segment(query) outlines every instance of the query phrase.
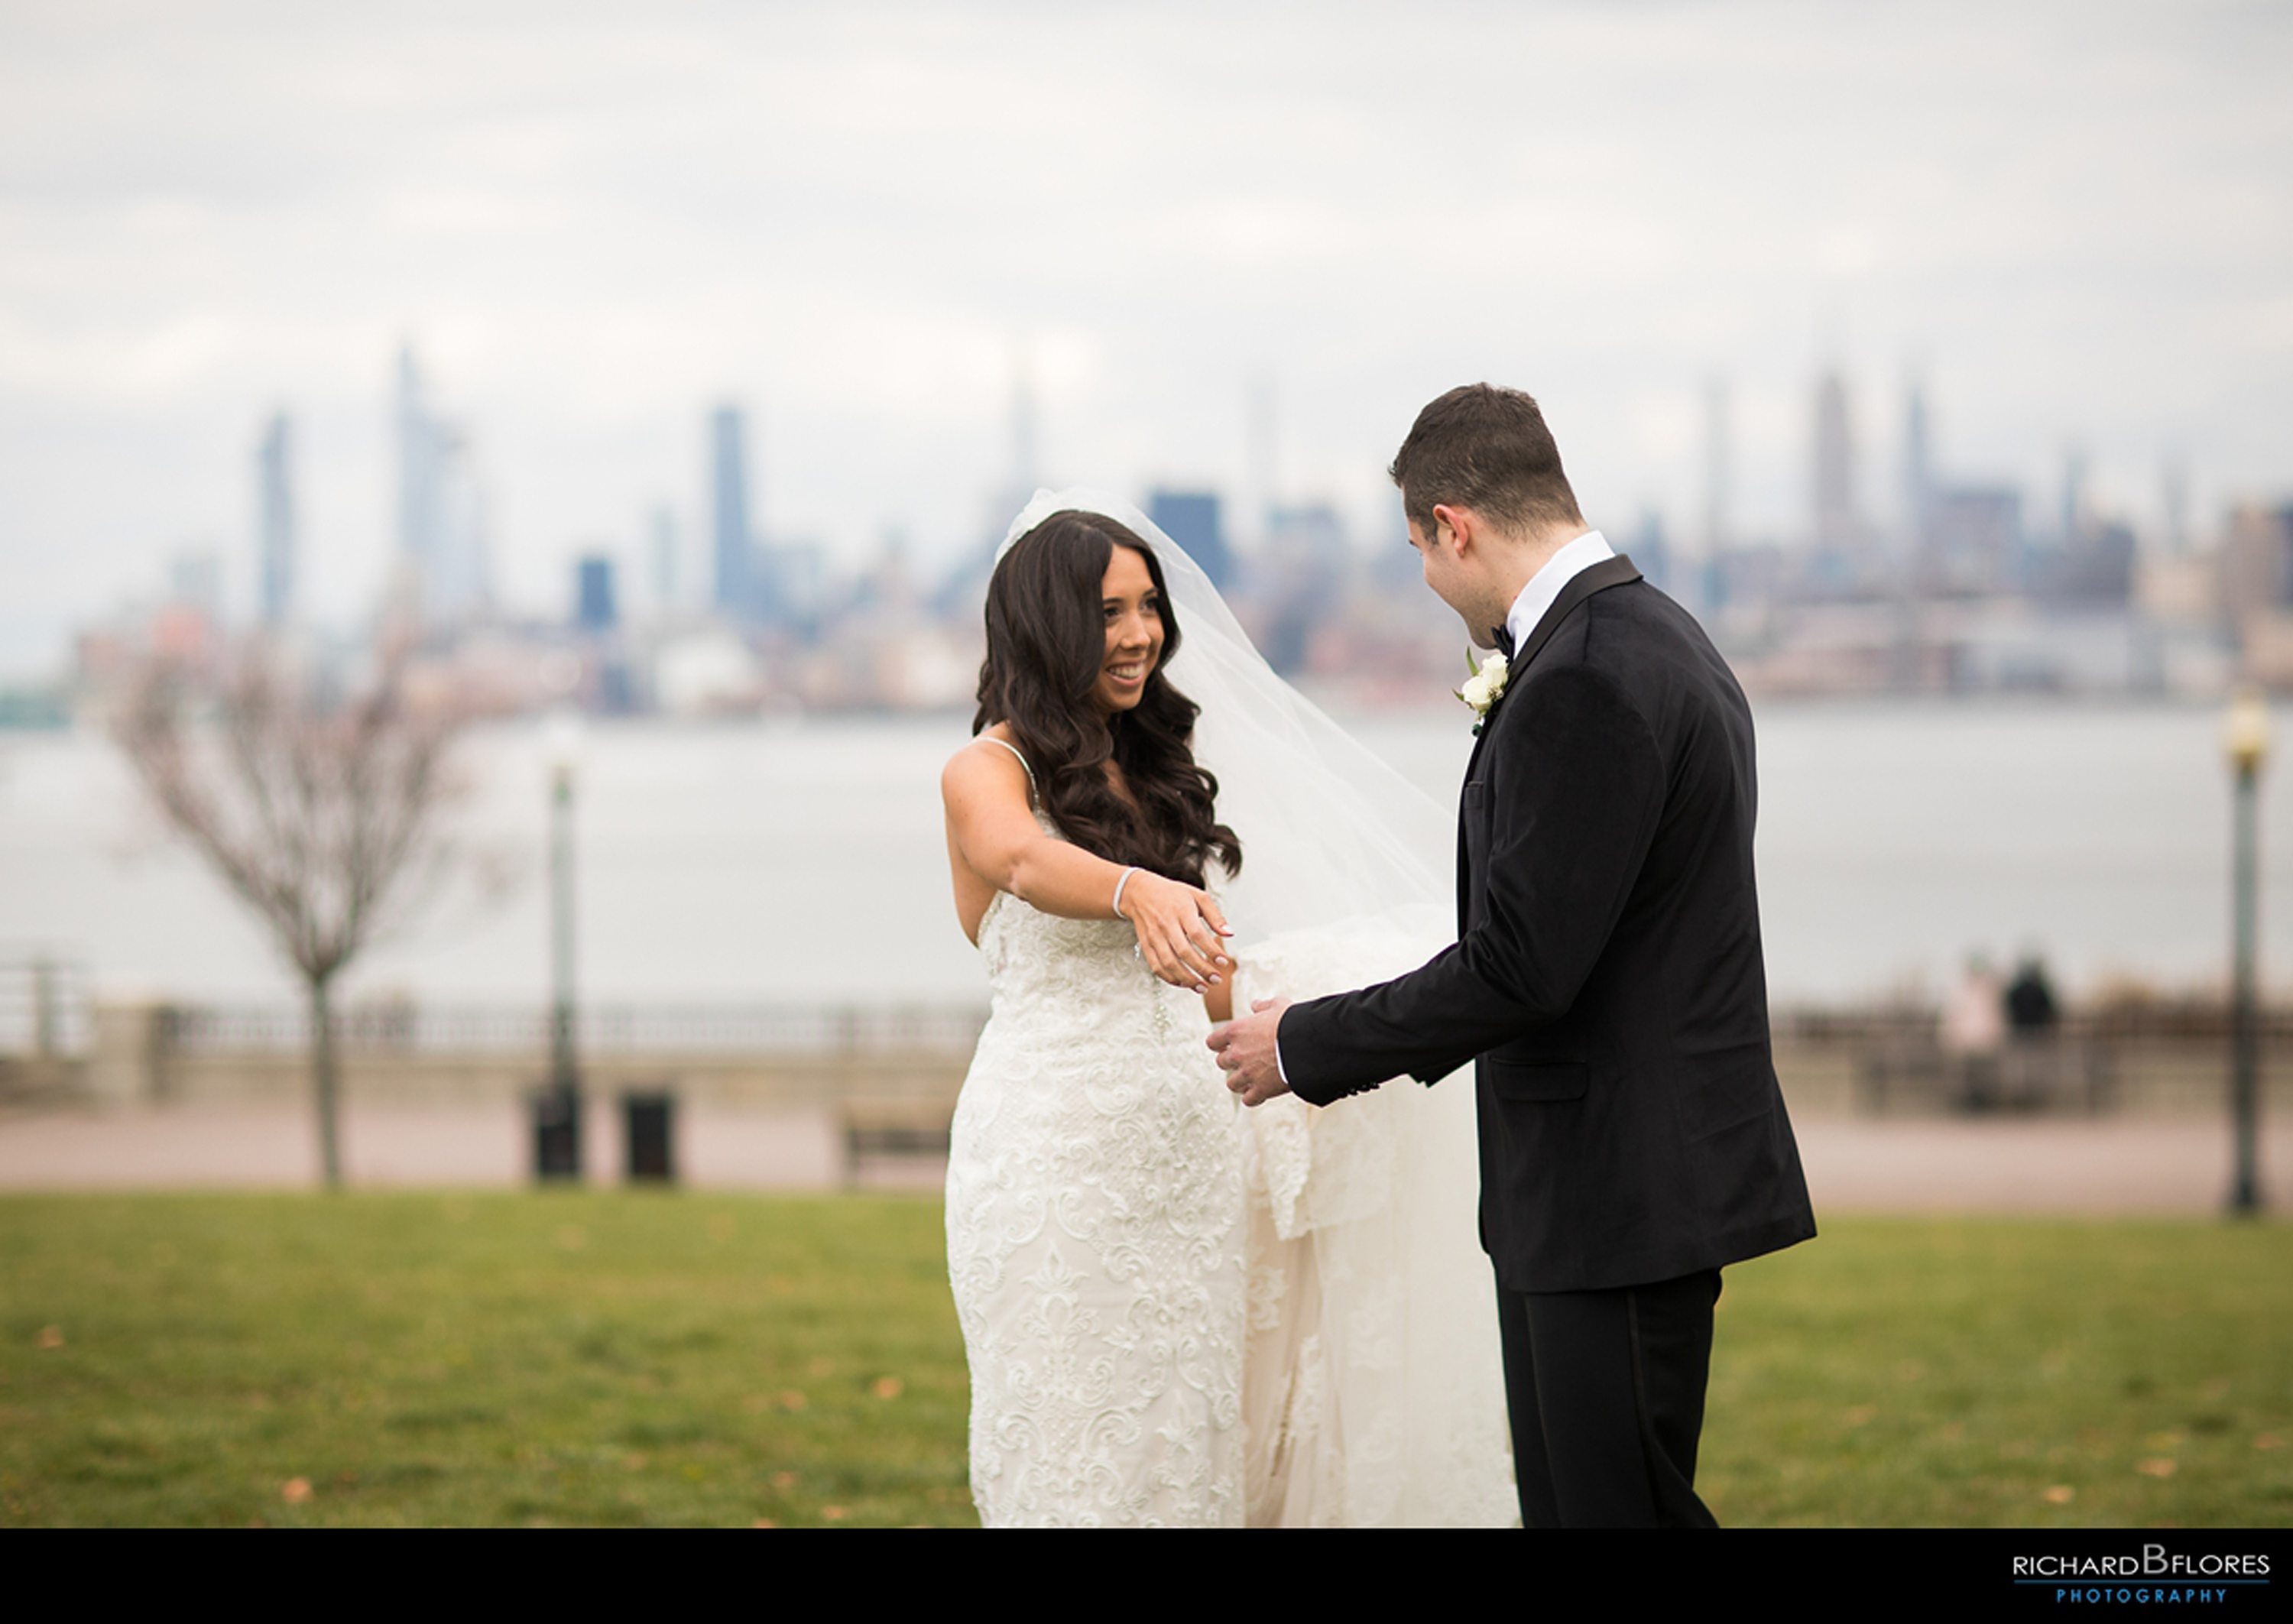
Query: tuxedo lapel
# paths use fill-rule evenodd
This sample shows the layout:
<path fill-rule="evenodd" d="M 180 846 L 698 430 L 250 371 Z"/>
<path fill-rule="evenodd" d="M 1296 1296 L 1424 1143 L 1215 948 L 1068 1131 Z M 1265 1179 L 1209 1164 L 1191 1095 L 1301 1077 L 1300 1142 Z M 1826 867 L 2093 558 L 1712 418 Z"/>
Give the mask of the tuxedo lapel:
<path fill-rule="evenodd" d="M 1476 783 L 1481 755 L 1487 747 L 1504 699 L 1575 609 L 1600 592 L 1643 578 L 1628 556 L 1617 554 L 1585 569 L 1571 578 L 1508 662 L 1506 686 L 1483 715 L 1465 771 L 1464 781 L 1467 786 Z M 1461 794 L 1457 848 L 1457 917 L 1460 934 L 1467 929 L 1471 879 L 1465 819 L 1474 812 L 1469 796 Z"/>
<path fill-rule="evenodd" d="M 1509 665 L 1508 689 L 1536 658 L 1570 613 L 1583 602 L 1601 591 L 1643 578 L 1627 555 L 1616 554 L 1583 570 L 1570 579 L 1524 642 Z"/>
<path fill-rule="evenodd" d="M 1508 662 L 1506 685 L 1482 718 L 1466 770 L 1465 781 L 1471 782 L 1500 708 L 1522 675 L 1575 609 L 1599 592 L 1643 578 L 1628 556 L 1616 554 L 1581 571 L 1568 582 Z"/>

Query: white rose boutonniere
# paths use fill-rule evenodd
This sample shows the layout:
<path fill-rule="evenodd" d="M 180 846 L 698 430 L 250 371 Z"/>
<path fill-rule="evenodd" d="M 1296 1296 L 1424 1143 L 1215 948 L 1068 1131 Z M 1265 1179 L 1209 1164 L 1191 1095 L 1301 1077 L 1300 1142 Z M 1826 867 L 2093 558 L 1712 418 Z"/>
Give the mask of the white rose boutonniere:
<path fill-rule="evenodd" d="M 1485 724 L 1488 712 L 1505 690 L 1509 675 L 1509 666 L 1506 657 L 1501 652 L 1494 651 L 1477 664 L 1468 650 L 1469 679 L 1456 692 L 1456 696 L 1475 712 L 1475 721 L 1472 731 L 1477 738 Z"/>

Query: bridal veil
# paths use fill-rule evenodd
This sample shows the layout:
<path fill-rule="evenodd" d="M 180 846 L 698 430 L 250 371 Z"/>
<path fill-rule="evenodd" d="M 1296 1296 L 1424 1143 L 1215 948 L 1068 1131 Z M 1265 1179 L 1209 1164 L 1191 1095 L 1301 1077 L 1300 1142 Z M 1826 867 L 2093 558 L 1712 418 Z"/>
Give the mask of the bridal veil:
<path fill-rule="evenodd" d="M 1462 1073 L 1430 1089 L 1399 1082 L 1319 1111 L 1289 1095 L 1237 1113 L 1249 1207 L 1251 1325 L 1244 1376 L 1249 1521 L 1254 1525 L 1498 1525 L 1516 1521 L 1493 1281 L 1476 1239 L 1479 1172 L 1471 1079 Z M 1375 983 L 1415 968 L 1454 940 L 1453 814 L 1339 727 L 1267 665 L 1203 570 L 1130 502 L 1082 489 L 1038 492 L 1012 524 L 1005 547 L 1053 513 L 1081 509 L 1114 518 L 1155 549 L 1183 640 L 1166 668 L 1172 683 L 1201 707 L 1195 755 L 1219 780 L 1219 814 L 1244 841 L 1243 872 L 1222 890 L 1239 968 L 1235 998 L 1309 998 Z"/>

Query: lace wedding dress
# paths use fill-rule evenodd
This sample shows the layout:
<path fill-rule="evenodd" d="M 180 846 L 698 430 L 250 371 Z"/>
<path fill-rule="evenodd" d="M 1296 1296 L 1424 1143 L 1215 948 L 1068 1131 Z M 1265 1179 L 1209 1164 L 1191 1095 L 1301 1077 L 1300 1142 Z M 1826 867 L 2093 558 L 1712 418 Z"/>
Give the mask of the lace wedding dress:
<path fill-rule="evenodd" d="M 1478 1170 L 1471 1079 L 1394 1084 L 1320 1111 L 1286 1096 L 1242 1111 L 1206 1046 L 1207 1018 L 1198 997 L 1158 982 L 1135 956 L 1128 923 L 1057 919 L 999 893 L 978 930 L 993 1007 L 953 1116 L 946 1211 L 950 1273 L 972 1375 L 971 1463 L 975 1500 L 988 1524 L 1500 1525 L 1516 1519 L 1493 1281 L 1475 1238 Z M 1219 781 L 1219 814 L 1243 837 L 1247 861 L 1220 897 L 1236 933 L 1236 1009 L 1260 997 L 1302 998 L 1371 984 L 1412 970 L 1453 940 L 1452 812 L 1381 761 L 1268 668 L 1204 571 L 1135 506 L 1107 492 L 1040 491 L 1011 525 L 1006 546 L 1053 511 L 1084 508 L 1116 518 L 1155 551 L 1183 635 L 1171 679 L 1200 707 L 1194 751 Z"/>
<path fill-rule="evenodd" d="M 987 1526 L 1494 1526 L 1513 1520 L 1491 1286 L 1472 1245 L 1471 1092 L 1462 1079 L 1430 1092 L 1396 1086 L 1322 1112 L 1288 1097 L 1243 1113 L 1203 1043 L 1209 1026 L 1199 998 L 1156 981 L 1135 956 L 1128 923 L 1057 918 L 999 892 L 978 929 L 992 1006 L 953 1117 L 945 1209 L 950 1276 L 971 1374 L 970 1460 L 974 1502 Z M 1423 944 L 1383 927 L 1314 929 L 1260 942 L 1242 965 L 1236 997 L 1304 997 L 1383 978 L 1414 963 Z"/>
<path fill-rule="evenodd" d="M 1198 997 L 1157 981 L 1133 952 L 1135 933 L 1127 922 L 1057 918 L 999 892 L 978 928 L 992 1006 L 953 1117 L 945 1208 L 949 1270 L 971 1373 L 970 1460 L 974 1499 L 986 1525 L 1242 1525 L 1242 1394 L 1245 1278 L 1244 1205 L 1236 1104 L 1205 1044 L 1209 1022 Z"/>

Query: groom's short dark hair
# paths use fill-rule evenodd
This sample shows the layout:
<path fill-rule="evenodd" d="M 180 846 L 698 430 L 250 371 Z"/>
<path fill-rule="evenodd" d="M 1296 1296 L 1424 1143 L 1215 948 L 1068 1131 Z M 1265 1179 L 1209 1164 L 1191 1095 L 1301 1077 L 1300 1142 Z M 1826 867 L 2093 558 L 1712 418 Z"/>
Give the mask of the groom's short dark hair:
<path fill-rule="evenodd" d="M 1437 529 L 1431 511 L 1436 505 L 1471 508 L 1510 532 L 1523 534 L 1559 524 L 1584 522 L 1552 435 L 1534 399 L 1518 391 L 1480 383 L 1452 389 L 1422 408 L 1388 471 L 1402 492 L 1406 514 L 1429 539 Z"/>

